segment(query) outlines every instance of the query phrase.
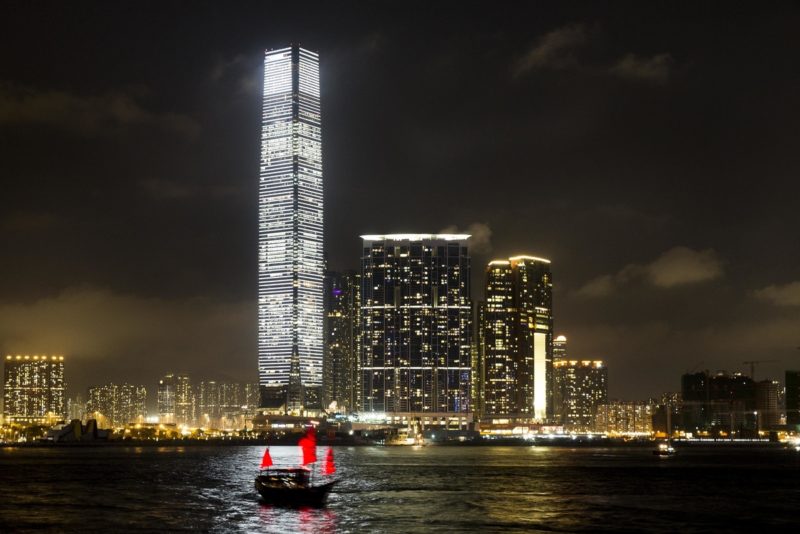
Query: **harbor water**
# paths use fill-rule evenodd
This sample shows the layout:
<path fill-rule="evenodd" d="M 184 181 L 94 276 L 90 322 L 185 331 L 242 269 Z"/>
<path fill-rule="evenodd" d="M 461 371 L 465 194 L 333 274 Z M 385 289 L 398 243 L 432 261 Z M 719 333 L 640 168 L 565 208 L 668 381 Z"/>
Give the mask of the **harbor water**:
<path fill-rule="evenodd" d="M 203 446 L 135 447 L 107 446 L 64 448 L 0 448 L 0 531 L 54 530 L 266 532 L 385 532 L 389 533 L 440 532 L 630 531 L 682 532 L 737 531 L 760 529 L 788 529 L 800 525 L 800 453 L 792 450 L 715 447 L 680 449 L 676 457 L 654 457 L 651 448 L 610 447 L 606 448 L 452 446 L 410 447 L 335 447 L 338 482 L 325 509 L 285 509 L 262 504 L 252 485 L 264 448 L 253 446 Z M 296 447 L 271 447 L 276 466 L 296 464 L 300 455 Z"/>

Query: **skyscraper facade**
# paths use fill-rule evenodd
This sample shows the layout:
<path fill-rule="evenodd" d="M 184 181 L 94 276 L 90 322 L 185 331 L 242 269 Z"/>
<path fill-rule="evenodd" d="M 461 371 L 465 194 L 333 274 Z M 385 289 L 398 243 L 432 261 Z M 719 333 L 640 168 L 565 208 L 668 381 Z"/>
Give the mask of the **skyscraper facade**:
<path fill-rule="evenodd" d="M 571 430 L 583 432 L 593 430 L 596 406 L 608 403 L 608 369 L 602 360 L 570 360 L 560 359 L 553 362 L 554 380 L 554 399 L 555 411 L 560 417 L 555 421 Z"/>
<path fill-rule="evenodd" d="M 7 355 L 4 364 L 4 420 L 8 423 L 23 423 L 46 424 L 65 417 L 66 408 L 65 397 L 64 356 L 24 355 Z"/>
<path fill-rule="evenodd" d="M 553 418 L 552 364 L 553 347 L 552 280 L 549 260 L 530 256 L 517 256 L 504 260 L 493 260 L 487 268 L 486 303 L 484 323 L 484 413 L 492 415 L 510 415 L 527 417 L 543 423 Z"/>
<path fill-rule="evenodd" d="M 319 68 L 318 55 L 296 45 L 265 53 L 259 194 L 258 307 L 258 366 L 263 406 L 268 407 L 283 407 L 287 410 L 319 406 L 323 376 L 323 188 Z"/>
<path fill-rule="evenodd" d="M 467 242 L 470 235 L 443 234 L 362 235 L 363 243 L 361 296 L 362 342 L 361 364 L 362 410 L 366 412 L 407 413 L 465 413 L 470 411 L 471 335 L 470 259 Z"/>
<path fill-rule="evenodd" d="M 325 286 L 325 331 L 324 392 L 324 402 L 326 406 L 335 402 L 337 411 L 349 412 L 358 410 L 358 393 L 360 332 L 359 328 L 360 298 L 360 274 L 351 271 L 340 273 L 330 271 L 326 273 Z"/>

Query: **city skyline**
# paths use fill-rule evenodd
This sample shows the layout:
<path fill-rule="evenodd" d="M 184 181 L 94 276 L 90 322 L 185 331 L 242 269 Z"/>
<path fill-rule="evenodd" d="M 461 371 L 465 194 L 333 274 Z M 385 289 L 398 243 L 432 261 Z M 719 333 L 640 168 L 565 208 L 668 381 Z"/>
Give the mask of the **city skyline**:
<path fill-rule="evenodd" d="M 759 366 L 759 377 L 780 378 L 800 362 L 795 331 L 800 315 L 798 258 L 791 231 L 797 224 L 795 162 L 787 142 L 798 114 L 790 92 L 799 77 L 791 57 L 782 53 L 799 18 L 796 10 L 782 6 L 750 12 L 696 13 L 689 24 L 684 7 L 628 6 L 648 31 L 633 31 L 626 18 L 586 5 L 581 9 L 532 9 L 534 24 L 507 5 L 478 18 L 436 6 L 413 27 L 424 38 L 411 40 L 408 15 L 353 14 L 334 31 L 330 28 L 331 8 L 312 11 L 303 25 L 287 10 L 280 24 L 233 9 L 217 19 L 202 5 L 186 15 L 192 29 L 158 30 L 146 44 L 131 29 L 144 14 L 86 9 L 83 19 L 56 5 L 54 22 L 23 15 L 3 33 L 6 71 L 0 92 L 0 126 L 12 141 L 1 148 L 8 206 L 0 219 L 0 243 L 15 254 L 0 280 L 0 348 L 5 355 L 39 351 L 69 355 L 68 387 L 73 394 L 94 383 L 126 380 L 152 388 L 154 378 L 174 368 L 201 377 L 248 380 L 256 373 L 257 186 L 263 49 L 295 41 L 320 52 L 326 139 L 327 250 L 332 270 L 354 269 L 359 259 L 359 235 L 375 232 L 471 232 L 473 265 L 526 252 L 550 258 L 559 266 L 554 292 L 557 333 L 565 333 L 577 358 L 603 359 L 610 367 L 609 397 L 642 398 L 679 389 L 678 376 L 694 368 L 746 370 L 745 360 L 779 360 Z M 63 42 L 55 68 L 48 48 L 38 44 L 23 58 L 14 50 L 42 31 Z M 471 284 L 476 301 L 486 283 L 477 267 Z M 704 28 L 721 19 L 729 25 L 709 36 Z M 86 39 L 106 46 L 85 48 Z M 142 62 L 143 51 L 159 61 Z M 757 111 L 743 102 L 760 102 Z"/>

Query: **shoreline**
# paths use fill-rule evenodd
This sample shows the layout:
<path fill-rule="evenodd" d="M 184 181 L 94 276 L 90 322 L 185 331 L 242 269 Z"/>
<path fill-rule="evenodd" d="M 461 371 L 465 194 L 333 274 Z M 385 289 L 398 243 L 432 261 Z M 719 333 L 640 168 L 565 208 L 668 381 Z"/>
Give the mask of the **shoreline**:
<path fill-rule="evenodd" d="M 660 440 L 630 440 L 592 439 L 544 439 L 537 440 L 485 440 L 466 442 L 433 442 L 420 446 L 348 441 L 334 441 L 320 440 L 319 446 L 351 447 L 402 448 L 412 447 L 425 449 L 429 447 L 459 448 L 468 447 L 527 447 L 550 448 L 609 448 L 646 449 L 653 448 Z M 82 448 L 140 448 L 221 447 L 258 446 L 296 446 L 296 436 L 289 439 L 220 439 L 198 440 L 184 439 L 164 440 L 120 440 L 52 443 L 46 442 L 14 443 L 0 443 L 0 449 L 59 449 Z M 673 440 L 672 445 L 677 449 L 713 449 L 717 448 L 763 450 L 788 450 L 792 448 L 790 444 L 771 441 L 756 442 L 723 440 L 711 441 L 691 441 Z"/>

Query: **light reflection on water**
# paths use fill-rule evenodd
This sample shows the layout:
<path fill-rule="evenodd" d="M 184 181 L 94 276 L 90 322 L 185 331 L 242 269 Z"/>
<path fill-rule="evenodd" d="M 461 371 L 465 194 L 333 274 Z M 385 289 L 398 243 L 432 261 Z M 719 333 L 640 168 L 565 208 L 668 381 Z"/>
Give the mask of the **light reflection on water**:
<path fill-rule="evenodd" d="M 538 530 L 586 531 L 609 530 L 718 530 L 735 516 L 737 529 L 749 525 L 785 527 L 793 522 L 800 496 L 800 455 L 792 451 L 686 450 L 667 460 L 653 456 L 649 448 L 447 447 L 335 448 L 338 482 L 325 509 L 284 509 L 261 503 L 252 484 L 264 447 L 116 447 L 0 450 L 0 530 L 47 528 L 62 530 L 114 528 L 125 530 L 209 530 L 227 532 L 323 532 L 527 531 Z M 300 458 L 297 447 L 271 447 L 271 454 L 276 465 L 295 465 Z"/>

